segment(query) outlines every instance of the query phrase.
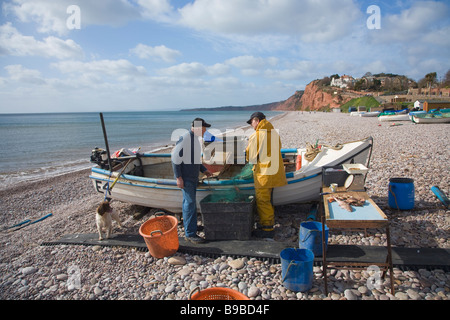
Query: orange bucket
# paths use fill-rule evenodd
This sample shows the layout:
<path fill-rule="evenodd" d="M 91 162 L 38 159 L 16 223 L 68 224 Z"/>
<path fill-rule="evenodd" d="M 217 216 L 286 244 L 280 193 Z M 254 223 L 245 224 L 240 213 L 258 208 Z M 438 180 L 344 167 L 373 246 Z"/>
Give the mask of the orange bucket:
<path fill-rule="evenodd" d="M 142 224 L 139 230 L 140 235 L 144 238 L 146 244 L 151 255 L 156 258 L 163 258 L 175 254 L 179 248 L 178 229 L 177 231 L 178 220 L 173 216 L 159 216 L 151 219 Z"/>
<path fill-rule="evenodd" d="M 227 288 L 218 287 L 214 287 L 200 291 L 199 288 L 195 288 L 190 295 L 190 300 L 251 300 L 247 296 L 235 290 Z"/>

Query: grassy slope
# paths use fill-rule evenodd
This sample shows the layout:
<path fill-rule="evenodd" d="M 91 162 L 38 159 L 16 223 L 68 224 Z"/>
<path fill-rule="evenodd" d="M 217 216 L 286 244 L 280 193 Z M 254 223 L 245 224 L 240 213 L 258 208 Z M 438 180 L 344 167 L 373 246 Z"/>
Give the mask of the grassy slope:
<path fill-rule="evenodd" d="M 344 112 L 347 112 L 349 107 L 352 107 L 365 106 L 367 110 L 371 110 L 369 109 L 372 108 L 379 107 L 380 104 L 374 97 L 370 96 L 366 96 L 362 97 L 353 99 L 342 105 L 340 109 Z"/>

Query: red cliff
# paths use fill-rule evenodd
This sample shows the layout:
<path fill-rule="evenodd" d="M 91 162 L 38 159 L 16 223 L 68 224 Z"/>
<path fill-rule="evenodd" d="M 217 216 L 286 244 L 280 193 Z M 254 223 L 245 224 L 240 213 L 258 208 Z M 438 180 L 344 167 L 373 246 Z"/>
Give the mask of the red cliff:
<path fill-rule="evenodd" d="M 318 84 L 319 80 L 315 80 L 306 86 L 305 91 L 302 97 L 301 102 L 302 105 L 301 110 L 315 110 L 327 108 L 335 108 L 339 107 L 343 104 L 350 100 L 350 97 L 342 96 L 340 90 L 334 90 L 337 88 L 332 88 L 328 87 L 326 91 L 320 86 Z"/>
<path fill-rule="evenodd" d="M 288 99 L 277 104 L 272 110 L 286 111 L 305 110 L 310 110 L 329 109 L 339 107 L 351 99 L 351 97 L 343 94 L 341 89 L 328 87 L 325 89 L 319 85 L 320 80 L 315 80 L 307 85 L 304 91 L 298 91 Z"/>

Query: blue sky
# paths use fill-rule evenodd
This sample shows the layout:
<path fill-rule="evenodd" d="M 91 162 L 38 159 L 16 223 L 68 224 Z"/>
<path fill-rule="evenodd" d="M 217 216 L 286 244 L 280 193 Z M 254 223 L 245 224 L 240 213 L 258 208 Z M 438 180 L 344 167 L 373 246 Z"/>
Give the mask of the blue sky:
<path fill-rule="evenodd" d="M 174 110 L 197 107 L 242 106 L 267 103 L 285 100 L 313 80 L 336 74 L 349 74 L 356 78 L 368 72 L 377 73 L 381 72 L 403 74 L 415 80 L 423 78 L 428 72 L 437 72 L 439 80 L 450 68 L 450 1 L 286 0 L 70 0 L 9 0 L 1 2 L 0 29 L 0 113 L 38 112 Z M 366 12 L 371 5 L 379 9 L 379 15 L 374 11 Z"/>

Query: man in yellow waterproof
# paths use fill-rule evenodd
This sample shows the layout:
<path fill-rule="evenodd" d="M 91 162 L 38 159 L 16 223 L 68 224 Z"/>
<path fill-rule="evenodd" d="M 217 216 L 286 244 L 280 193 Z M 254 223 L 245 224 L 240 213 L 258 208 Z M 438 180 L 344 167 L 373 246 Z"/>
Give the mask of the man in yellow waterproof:
<path fill-rule="evenodd" d="M 263 238 L 272 238 L 274 235 L 274 209 L 272 200 L 273 188 L 283 186 L 287 184 L 281 152 L 281 141 L 278 133 L 270 122 L 266 120 L 266 116 L 260 112 L 255 112 L 247 122 L 254 128 L 256 132 L 250 136 L 248 146 L 246 150 L 246 158 L 249 163 L 254 164 L 253 168 L 253 172 L 257 210 L 259 217 L 259 225 L 258 229 L 254 231 L 253 236 Z"/>

